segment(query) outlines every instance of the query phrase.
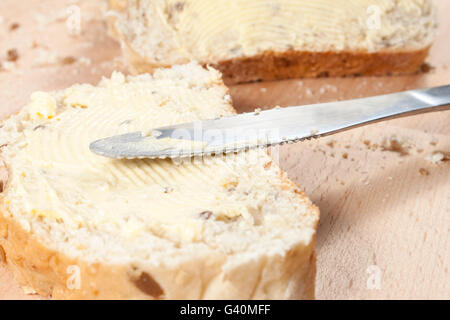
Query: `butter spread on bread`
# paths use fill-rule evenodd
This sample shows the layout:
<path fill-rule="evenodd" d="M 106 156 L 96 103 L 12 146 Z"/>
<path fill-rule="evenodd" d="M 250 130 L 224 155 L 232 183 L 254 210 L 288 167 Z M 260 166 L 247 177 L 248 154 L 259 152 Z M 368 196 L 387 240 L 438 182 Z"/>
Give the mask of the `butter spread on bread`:
<path fill-rule="evenodd" d="M 109 18 L 113 34 L 121 41 L 126 60 L 134 73 L 149 71 L 156 67 L 163 67 L 195 60 L 205 65 L 213 65 L 223 72 L 227 83 L 300 77 L 333 76 L 360 74 L 369 75 L 411 73 L 419 70 L 434 39 L 436 28 L 435 11 L 431 0 L 412 1 L 407 0 L 240 0 L 110 0 L 111 7 L 117 12 Z"/>

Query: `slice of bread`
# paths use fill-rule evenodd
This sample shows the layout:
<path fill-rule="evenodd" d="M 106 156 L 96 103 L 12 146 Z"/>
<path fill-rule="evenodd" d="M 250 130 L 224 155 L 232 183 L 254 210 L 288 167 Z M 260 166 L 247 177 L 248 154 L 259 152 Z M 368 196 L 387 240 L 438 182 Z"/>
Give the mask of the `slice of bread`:
<path fill-rule="evenodd" d="M 408 0 L 245 0 L 109 0 L 112 11 L 108 19 L 113 35 L 121 42 L 126 62 L 133 73 L 152 72 L 154 68 L 165 67 L 194 60 L 204 65 L 211 65 L 222 72 L 226 84 L 263 80 L 272 80 L 301 77 L 402 74 L 415 73 L 421 69 L 435 35 L 436 28 L 435 11 L 431 0 L 412 1 Z"/>
<path fill-rule="evenodd" d="M 37 92 L 32 95 L 30 103 L 17 114 L 4 121 L 0 129 L 1 158 L 6 165 L 8 176 L 0 197 L 0 253 L 21 285 L 32 288 L 39 294 L 55 298 L 174 299 L 311 299 L 314 295 L 315 261 L 315 233 L 319 212 L 311 202 L 286 176 L 263 149 L 224 156 L 219 156 L 181 162 L 169 160 L 114 160 L 95 155 L 88 148 L 91 141 L 108 136 L 204 118 L 213 118 L 234 113 L 228 90 L 223 84 L 218 71 L 191 63 L 134 77 L 114 73 L 110 79 L 103 79 L 97 87 L 85 84 L 52 93 Z"/>

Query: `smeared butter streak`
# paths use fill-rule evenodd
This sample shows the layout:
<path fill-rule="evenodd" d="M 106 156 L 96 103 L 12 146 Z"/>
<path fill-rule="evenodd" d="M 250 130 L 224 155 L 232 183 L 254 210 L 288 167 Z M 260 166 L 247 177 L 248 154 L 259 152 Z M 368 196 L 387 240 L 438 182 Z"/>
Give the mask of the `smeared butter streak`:
<path fill-rule="evenodd" d="M 174 84 L 168 89 L 165 81 L 155 81 L 150 91 L 145 82 L 126 82 L 121 74 L 115 74 L 109 82 L 105 80 L 103 86 L 97 88 L 87 85 L 81 85 L 67 90 L 58 98 L 50 94 L 34 93 L 27 109 L 30 114 L 38 112 L 48 121 L 38 130 L 25 130 L 26 144 L 15 156 L 13 170 L 21 170 L 25 173 L 19 177 L 21 192 L 11 195 L 16 205 L 25 206 L 30 214 L 41 218 L 56 219 L 94 229 L 113 224 L 128 229 L 128 235 L 149 231 L 175 239 L 193 241 L 201 238 L 203 220 L 198 217 L 202 211 L 213 210 L 219 220 L 235 219 L 242 215 L 251 226 L 253 221 L 242 203 L 228 199 L 226 208 L 218 209 L 224 196 L 220 181 L 235 174 L 233 166 L 221 165 L 220 159 L 207 164 L 188 163 L 175 166 L 170 160 L 160 161 L 136 160 L 112 160 L 93 154 L 88 147 L 91 141 L 117 134 L 121 131 L 124 119 L 128 119 L 126 127 L 130 132 L 142 131 L 176 122 L 184 122 L 196 119 L 217 116 L 217 110 L 222 110 L 222 115 L 229 115 L 228 103 L 223 99 L 216 100 L 216 94 L 226 95 L 226 89 L 206 90 L 192 94 L 191 89 Z M 158 139 L 150 137 L 142 142 L 153 146 L 157 149 L 203 147 L 205 143 L 166 138 Z M 123 219 L 131 221 L 137 217 L 148 227 L 139 228 L 130 222 L 123 225 Z M 169 91 L 177 92 L 174 99 L 170 99 L 164 107 L 160 106 L 161 97 L 171 96 Z M 31 117 L 30 127 L 42 122 L 41 117 Z M 198 108 L 205 104 L 216 104 L 215 111 L 209 113 L 210 108 Z M 184 105 L 182 114 L 178 109 L 178 103 Z M 184 97 L 183 101 L 174 103 L 178 96 Z"/>

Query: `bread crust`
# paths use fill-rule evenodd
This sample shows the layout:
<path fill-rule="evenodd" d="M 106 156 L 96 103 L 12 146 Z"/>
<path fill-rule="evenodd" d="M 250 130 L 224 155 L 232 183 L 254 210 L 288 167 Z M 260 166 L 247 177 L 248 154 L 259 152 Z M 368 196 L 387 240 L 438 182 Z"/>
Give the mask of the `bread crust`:
<path fill-rule="evenodd" d="M 266 52 L 256 56 L 222 61 L 212 66 L 222 72 L 224 81 L 227 85 L 253 81 L 265 81 L 295 78 L 305 78 L 355 76 L 361 75 L 366 76 L 400 75 L 405 74 L 411 74 L 419 72 L 429 51 L 429 47 L 414 51 L 384 51 L 371 53 L 346 51 L 340 52 L 310 52 L 304 51 Z"/>
<path fill-rule="evenodd" d="M 0 209 L 0 250 L 4 255 L 2 264 L 6 264 L 13 274 L 17 282 L 27 291 L 31 291 L 46 297 L 51 297 L 55 299 L 314 299 L 315 265 L 315 238 L 306 246 L 299 244 L 286 253 L 285 257 L 261 257 L 261 261 L 257 261 L 242 266 L 228 273 L 224 272 L 222 267 L 227 257 L 218 255 L 207 261 L 193 261 L 180 267 L 176 270 L 147 266 L 143 268 L 127 265 L 113 265 L 102 263 L 89 263 L 80 259 L 70 258 L 62 252 L 53 250 L 42 244 L 36 236 L 25 230 L 11 215 L 3 202 Z M 69 285 L 74 274 L 74 265 L 80 276 L 79 287 Z M 294 286 L 289 297 L 281 295 L 287 285 Z M 141 276 L 144 275 L 163 288 L 156 288 Z M 313 206 L 311 214 L 319 215 L 317 207 Z M 199 273 L 199 268 L 202 264 L 209 269 Z M 205 281 L 209 283 L 209 287 L 205 289 Z M 279 283 L 274 283 L 280 275 Z"/>
<path fill-rule="evenodd" d="M 357 52 L 308 52 L 290 51 L 281 53 L 275 52 L 266 52 L 257 56 L 222 61 L 212 66 L 222 72 L 224 84 L 229 85 L 257 81 L 267 81 L 298 78 L 337 77 L 352 76 L 375 76 L 412 74 L 420 72 L 429 51 L 429 47 L 416 51 L 399 51 L 393 52 L 389 51 L 373 53 Z M 127 45 L 123 45 L 122 48 L 128 68 L 132 74 L 151 73 L 157 68 L 166 68 L 171 66 L 148 61 L 133 50 Z"/>

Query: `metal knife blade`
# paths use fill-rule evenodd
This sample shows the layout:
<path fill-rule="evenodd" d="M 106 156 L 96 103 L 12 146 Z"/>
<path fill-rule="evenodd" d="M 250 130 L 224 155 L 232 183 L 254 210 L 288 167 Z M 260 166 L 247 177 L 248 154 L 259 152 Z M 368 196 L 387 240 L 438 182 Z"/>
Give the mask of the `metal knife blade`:
<path fill-rule="evenodd" d="M 95 141 L 90 144 L 90 150 L 95 153 L 104 156 L 117 159 L 126 158 L 173 158 L 215 154 L 238 151 L 261 146 L 268 146 L 328 135 L 348 129 L 384 120 L 421 113 L 445 110 L 449 109 L 450 99 L 450 85 L 426 89 L 414 90 L 360 99 L 284 108 L 236 115 L 222 118 L 204 120 L 153 129 L 150 134 L 135 132 L 106 138 Z"/>

